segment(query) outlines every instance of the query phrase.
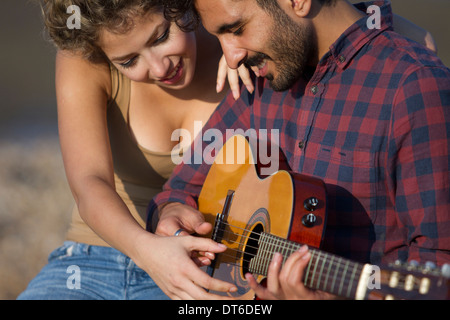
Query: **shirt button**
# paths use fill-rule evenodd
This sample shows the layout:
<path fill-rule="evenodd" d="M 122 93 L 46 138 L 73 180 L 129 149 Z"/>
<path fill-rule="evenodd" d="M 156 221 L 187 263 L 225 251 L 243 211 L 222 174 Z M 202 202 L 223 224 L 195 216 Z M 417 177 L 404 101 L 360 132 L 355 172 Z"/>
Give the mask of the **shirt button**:
<path fill-rule="evenodd" d="M 318 87 L 316 85 L 311 88 L 311 92 L 315 95 L 318 91 Z"/>
<path fill-rule="evenodd" d="M 347 60 L 346 59 L 345 57 L 341 55 L 340 57 L 339 55 L 339 60 L 342 64 L 343 63 Z"/>
<path fill-rule="evenodd" d="M 299 141 L 298 145 L 299 149 L 303 150 L 305 146 L 305 142 L 302 140 L 303 141 Z"/>

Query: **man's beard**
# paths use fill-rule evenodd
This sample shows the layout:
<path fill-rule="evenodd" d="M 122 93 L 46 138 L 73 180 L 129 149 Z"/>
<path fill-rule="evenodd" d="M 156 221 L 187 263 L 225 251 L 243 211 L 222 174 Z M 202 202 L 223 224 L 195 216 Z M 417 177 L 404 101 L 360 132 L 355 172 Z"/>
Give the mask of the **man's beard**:
<path fill-rule="evenodd" d="M 302 27 L 293 22 L 284 12 L 279 12 L 274 19 L 274 26 L 271 32 L 271 38 L 269 41 L 269 47 L 272 57 L 262 53 L 258 53 L 251 57 L 246 61 L 247 65 L 256 66 L 265 59 L 273 61 L 276 67 L 278 72 L 277 76 L 269 72 L 265 77 L 269 81 L 273 90 L 278 91 L 284 91 L 289 89 L 300 79 L 312 57 L 314 43 L 312 30 L 307 27 Z"/>

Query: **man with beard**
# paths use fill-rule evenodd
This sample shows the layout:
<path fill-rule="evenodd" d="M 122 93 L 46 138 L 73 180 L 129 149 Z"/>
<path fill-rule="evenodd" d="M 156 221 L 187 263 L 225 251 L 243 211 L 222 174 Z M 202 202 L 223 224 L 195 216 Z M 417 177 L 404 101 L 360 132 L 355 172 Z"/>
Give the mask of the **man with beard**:
<path fill-rule="evenodd" d="M 205 28 L 219 39 L 229 66 L 234 69 L 245 63 L 259 75 L 253 94 L 244 93 L 239 100 L 227 98 L 213 115 L 204 129 L 215 128 L 224 132 L 228 129 L 279 129 L 280 147 L 293 171 L 321 178 L 326 183 L 329 213 L 322 245 L 323 250 L 363 263 L 384 264 L 399 260 L 432 261 L 439 265 L 450 261 L 450 198 L 449 194 L 450 148 L 450 72 L 432 52 L 392 31 L 392 13 L 389 3 L 378 1 L 354 6 L 344 0 L 179 0 L 168 3 L 169 13 L 191 18 L 190 23 L 199 15 Z M 159 217 L 156 233 L 166 235 L 193 233 L 205 225 L 202 214 L 196 210 L 196 201 L 210 166 L 206 164 L 194 165 L 187 162 L 176 168 L 164 191 L 154 199 L 149 209 L 149 217 L 153 217 L 153 229 Z M 299 298 L 316 299 L 331 298 L 328 294 L 306 288 L 301 280 L 310 256 L 307 248 L 303 248 L 290 257 L 282 270 L 280 255 L 276 256 L 271 266 L 267 288 L 259 287 L 250 274 L 245 277 L 261 298 Z M 367 21 L 367 7 L 376 4 L 381 10 L 381 28 L 369 28 Z"/>

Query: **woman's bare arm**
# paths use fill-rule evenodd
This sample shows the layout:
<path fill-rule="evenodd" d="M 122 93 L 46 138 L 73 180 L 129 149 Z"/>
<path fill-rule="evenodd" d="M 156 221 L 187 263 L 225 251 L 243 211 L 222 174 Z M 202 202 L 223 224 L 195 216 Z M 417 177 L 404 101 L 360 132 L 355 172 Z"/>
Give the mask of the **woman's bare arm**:
<path fill-rule="evenodd" d="M 211 278 L 191 259 L 192 253 L 197 251 L 214 253 L 222 252 L 226 249 L 210 239 L 189 236 L 177 237 L 163 237 L 147 232 L 132 216 L 127 207 L 115 190 L 113 165 L 107 126 L 107 103 L 111 88 L 109 65 L 94 65 L 79 57 L 59 52 L 57 56 L 56 69 L 56 82 L 60 141 L 67 178 L 82 219 L 103 239 L 112 246 L 131 258 L 137 265 L 144 269 L 168 296 L 175 299 L 216 299 L 220 297 L 209 293 L 204 288 L 214 291 L 228 291 L 234 289 L 233 285 Z"/>

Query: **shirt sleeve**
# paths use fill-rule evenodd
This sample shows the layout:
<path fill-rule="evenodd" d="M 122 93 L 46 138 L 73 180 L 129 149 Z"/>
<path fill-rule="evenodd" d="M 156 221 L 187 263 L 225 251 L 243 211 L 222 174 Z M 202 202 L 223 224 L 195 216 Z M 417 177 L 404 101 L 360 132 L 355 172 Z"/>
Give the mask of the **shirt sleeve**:
<path fill-rule="evenodd" d="M 245 130 L 250 127 L 250 111 L 253 100 L 253 95 L 247 92 L 245 88 L 241 87 L 241 96 L 238 100 L 234 100 L 232 94 L 228 94 L 211 116 L 209 120 L 202 129 L 201 133 L 197 135 L 188 152 L 183 157 L 183 161 L 175 167 L 174 171 L 169 179 L 163 187 L 163 191 L 155 196 L 150 203 L 148 208 L 147 229 L 152 231 L 152 217 L 157 217 L 157 209 L 168 203 L 176 202 L 188 205 L 198 210 L 197 200 L 204 182 L 211 166 L 211 161 L 205 161 L 205 149 L 212 141 L 208 140 L 211 135 L 206 134 L 213 129 L 216 137 L 220 136 L 222 140 L 222 146 L 225 141 L 228 129 L 241 129 Z"/>
<path fill-rule="evenodd" d="M 404 81 L 397 94 L 393 108 L 393 118 L 389 142 L 388 168 L 389 174 L 388 184 L 391 200 L 394 204 L 395 211 L 389 219 L 397 220 L 396 224 L 401 226 L 396 232 L 402 234 L 402 238 L 406 240 L 406 259 L 420 261 L 435 261 L 440 264 L 450 262 L 450 181 L 449 177 L 450 165 L 449 143 L 450 133 L 450 73 L 448 69 L 441 67 L 420 67 L 404 77 Z M 388 234 L 386 240 L 391 241 Z"/>

